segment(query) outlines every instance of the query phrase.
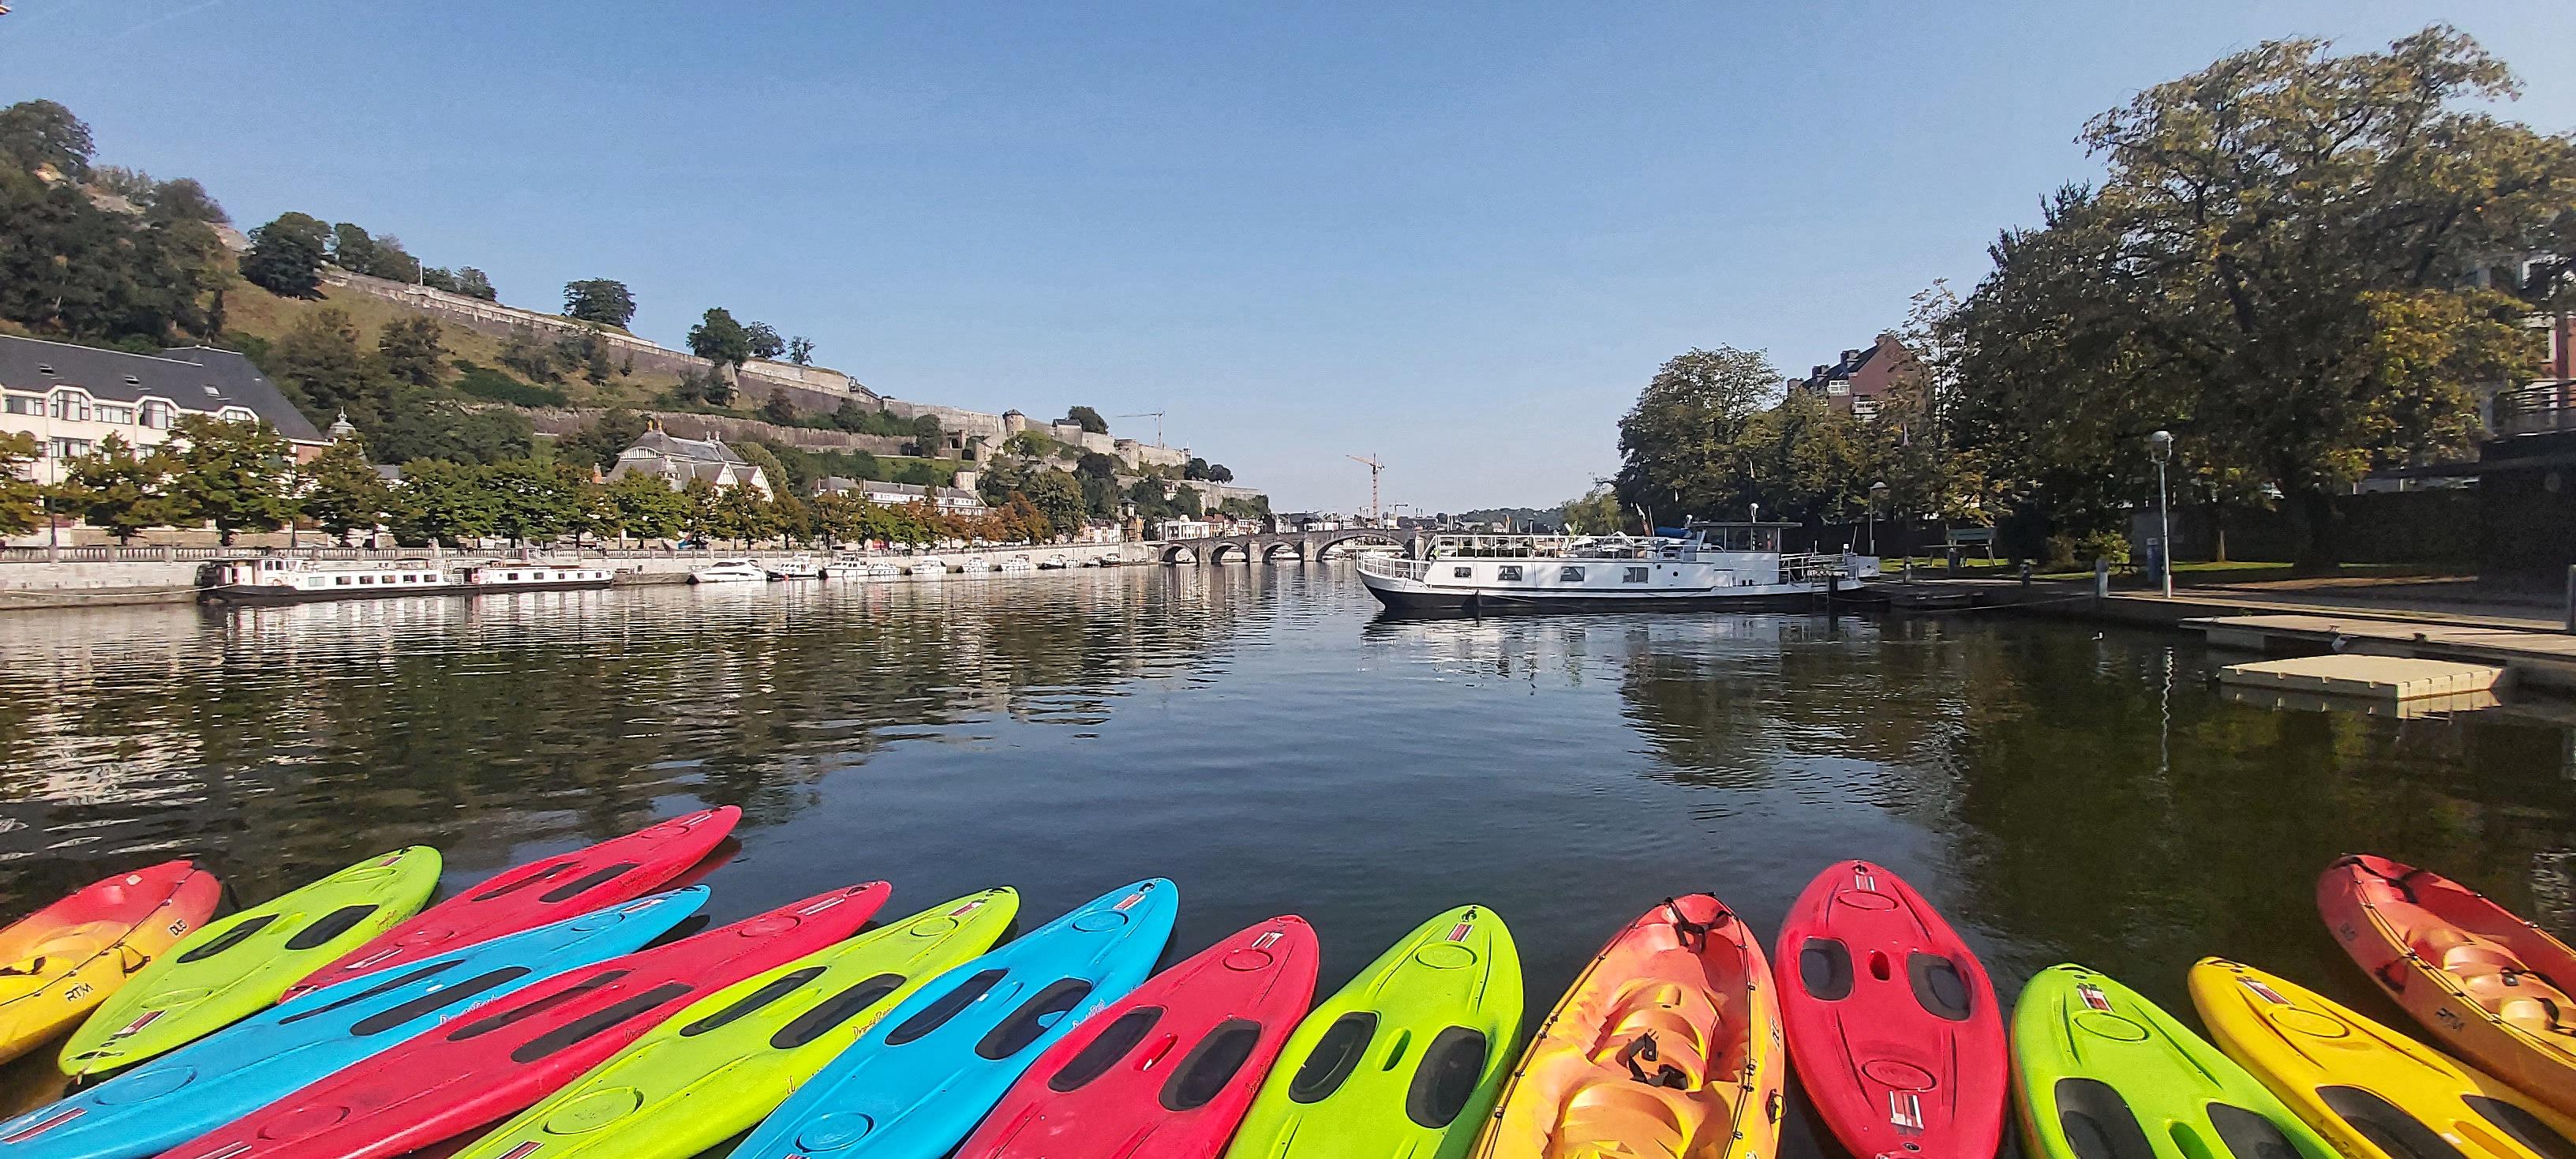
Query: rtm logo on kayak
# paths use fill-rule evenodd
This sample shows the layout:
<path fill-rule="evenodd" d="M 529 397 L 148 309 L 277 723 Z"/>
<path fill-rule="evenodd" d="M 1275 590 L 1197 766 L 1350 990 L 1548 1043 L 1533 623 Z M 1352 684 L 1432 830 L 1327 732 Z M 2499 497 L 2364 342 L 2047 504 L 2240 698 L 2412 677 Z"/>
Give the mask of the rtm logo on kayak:
<path fill-rule="evenodd" d="M 189 929 L 189 924 L 184 917 L 173 921 L 167 929 L 174 936 L 182 935 Z"/>
<path fill-rule="evenodd" d="M 2112 1005 L 2102 990 L 2088 983 L 2081 983 L 2076 987 L 2078 995 L 2088 1008 L 2105 1013 L 2112 1011 Z"/>
<path fill-rule="evenodd" d="M 68 989 L 66 993 L 66 1002 L 76 1003 L 93 993 L 96 989 L 91 983 L 83 982 L 75 985 Z"/>

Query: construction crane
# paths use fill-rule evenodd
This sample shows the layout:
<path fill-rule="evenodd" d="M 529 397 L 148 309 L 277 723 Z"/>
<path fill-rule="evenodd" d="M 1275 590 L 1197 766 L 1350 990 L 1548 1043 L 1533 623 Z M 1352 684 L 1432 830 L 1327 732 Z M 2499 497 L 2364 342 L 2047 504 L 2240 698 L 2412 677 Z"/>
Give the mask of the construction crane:
<path fill-rule="evenodd" d="M 1162 430 L 1162 421 L 1165 415 L 1165 411 L 1159 411 L 1112 416 L 1119 418 L 1136 418 L 1149 417 L 1155 420 L 1156 426 L 1156 437 L 1155 442 L 1158 447 L 1163 445 Z"/>
<path fill-rule="evenodd" d="M 1346 455 L 1350 460 L 1361 463 L 1370 469 L 1371 493 L 1371 503 L 1370 516 L 1373 524 L 1382 523 L 1382 510 L 1380 502 L 1380 477 L 1386 466 L 1373 455 L 1366 458 L 1353 455 Z"/>

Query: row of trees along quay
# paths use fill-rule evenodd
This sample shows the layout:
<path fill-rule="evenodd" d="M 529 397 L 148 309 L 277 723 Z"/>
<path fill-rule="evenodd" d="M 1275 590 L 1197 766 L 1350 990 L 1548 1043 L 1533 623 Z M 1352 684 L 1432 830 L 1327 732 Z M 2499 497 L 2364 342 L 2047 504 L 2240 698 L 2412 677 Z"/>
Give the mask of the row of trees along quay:
<path fill-rule="evenodd" d="M 2546 339 L 2527 320 L 2576 310 L 2576 143 L 2497 115 L 2520 88 L 2507 68 L 2466 35 L 2435 25 L 2378 51 L 2338 54 L 2316 39 L 2269 41 L 2145 92 L 2084 124 L 2079 140 L 2106 165 L 2102 177 L 2048 193 L 2037 226 L 2006 228 L 1989 249 L 1994 268 L 1962 299 L 1940 284 L 1918 296 L 1898 336 L 1920 364 L 1865 421 L 1794 390 L 1761 353 L 1729 347 L 1690 351 L 1666 362 L 1619 424 L 1623 465 L 1614 484 L 1567 506 L 1573 521 L 1605 530 L 1642 511 L 1666 525 L 1691 516 L 1741 518 L 1748 508 L 1815 526 L 1868 518 L 1874 485 L 1885 484 L 1877 513 L 1989 524 L 2060 559 L 2122 552 L 2121 521 L 2154 497 L 2153 431 L 2173 431 L 2175 501 L 2217 509 L 2290 505 L 2305 516 L 2304 567 L 2331 566 L 2332 498 L 2370 471 L 2466 458 L 2481 432 L 2477 387 L 2537 379 Z"/>
<path fill-rule="evenodd" d="M 818 544 L 1045 543 L 1080 530 L 1085 515 L 1078 498 L 1049 515 L 1026 494 L 1012 493 L 1000 506 L 972 516 L 940 511 L 927 501 L 882 505 L 858 495 L 764 496 L 750 487 L 717 488 L 698 478 L 675 490 L 652 474 L 634 473 L 601 482 L 587 461 L 516 459 L 488 464 L 427 460 L 410 465 L 393 484 L 376 470 L 356 437 L 343 438 L 306 463 L 295 464 L 290 444 L 266 423 L 227 422 L 192 414 L 179 420 L 172 441 L 139 454 L 115 435 L 71 462 L 61 482 L 46 487 L 22 474 L 37 450 L 28 435 L 0 435 L 0 533 L 23 534 L 51 515 L 73 516 L 126 542 L 147 528 L 212 526 L 228 545 L 239 532 L 272 532 L 293 524 L 343 539 L 384 528 L 404 545 L 463 544 L 492 537 L 520 543 L 640 539 Z"/>

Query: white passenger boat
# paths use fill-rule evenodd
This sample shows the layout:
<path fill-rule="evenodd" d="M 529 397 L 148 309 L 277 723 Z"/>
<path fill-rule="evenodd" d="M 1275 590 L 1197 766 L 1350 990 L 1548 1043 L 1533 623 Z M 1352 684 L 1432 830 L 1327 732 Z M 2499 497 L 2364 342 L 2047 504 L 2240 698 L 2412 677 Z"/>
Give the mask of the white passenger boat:
<path fill-rule="evenodd" d="M 824 578 L 824 565 L 809 555 L 799 554 L 787 558 L 768 561 L 763 569 L 767 578 L 771 580 L 803 580 Z"/>
<path fill-rule="evenodd" d="M 1862 556 L 1782 553 L 1781 536 L 1793 523 L 1696 523 L 1678 535 L 1583 537 L 1516 535 L 1439 535 L 1416 541 L 1414 555 L 1363 555 L 1356 564 L 1363 584 L 1388 608 L 1401 610 L 1534 611 L 1561 609 L 1729 607 L 1803 601 L 1876 574 L 1876 559 Z"/>
<path fill-rule="evenodd" d="M 909 574 L 918 579 L 941 579 L 947 574 L 947 564 L 943 559 L 934 556 L 917 558 L 910 565 Z"/>
<path fill-rule="evenodd" d="M 841 581 L 863 579 L 872 574 L 873 564 L 860 556 L 841 555 L 823 563 L 820 569 L 822 578 L 828 581 Z"/>
<path fill-rule="evenodd" d="M 999 570 L 1005 573 L 1030 573 L 1038 570 L 1036 565 L 1027 555 L 1015 555 L 1000 561 Z"/>
<path fill-rule="evenodd" d="M 614 581 L 615 571 L 603 564 L 590 564 L 498 560 L 466 565 L 460 568 L 461 584 L 473 592 L 539 590 L 566 590 L 607 587 Z"/>
<path fill-rule="evenodd" d="M 756 560 L 748 558 L 714 560 L 708 565 L 689 572 L 689 582 L 693 584 L 752 583 L 766 582 L 766 572 Z"/>
<path fill-rule="evenodd" d="M 1068 557 L 1060 553 L 1051 555 L 1037 565 L 1044 570 L 1057 570 L 1070 568 L 1071 563 Z"/>
<path fill-rule="evenodd" d="M 224 561 L 213 566 L 211 579 L 202 596 L 206 600 L 224 602 L 278 602 L 406 595 L 455 591 L 462 586 L 433 560 L 355 561 L 271 557 Z"/>
<path fill-rule="evenodd" d="M 958 569 L 962 574 L 980 576 L 995 572 L 995 564 L 989 559 L 981 555 L 969 557 L 961 562 Z"/>
<path fill-rule="evenodd" d="M 866 574 L 870 579 L 890 579 L 899 578 L 904 575 L 904 569 L 896 563 L 886 560 L 876 560 L 869 563 Z"/>

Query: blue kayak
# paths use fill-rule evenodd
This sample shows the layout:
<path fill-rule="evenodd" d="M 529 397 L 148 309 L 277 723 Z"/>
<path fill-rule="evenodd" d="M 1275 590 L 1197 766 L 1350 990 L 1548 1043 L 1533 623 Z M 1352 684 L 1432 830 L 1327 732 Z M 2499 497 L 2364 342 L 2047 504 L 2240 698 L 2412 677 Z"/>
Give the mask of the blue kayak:
<path fill-rule="evenodd" d="M 559 973 L 640 949 L 699 910 L 709 893 L 701 886 L 656 895 L 476 944 L 377 975 L 352 979 L 299 997 L 64 1099 L 0 1123 L 0 1154 L 10 1159 L 142 1159 L 192 1140 L 455 1017 L 468 1009 Z"/>
<path fill-rule="evenodd" d="M 1111 892 L 1020 938 L 943 974 L 898 1005 L 789 1098 L 734 1150 L 730 1159 L 938 1159 L 954 1150 L 1040 1054 L 1085 1018 L 1123 996 L 1149 976 L 1171 933 L 1177 909 L 1177 888 L 1167 879 L 1151 879 Z"/>

